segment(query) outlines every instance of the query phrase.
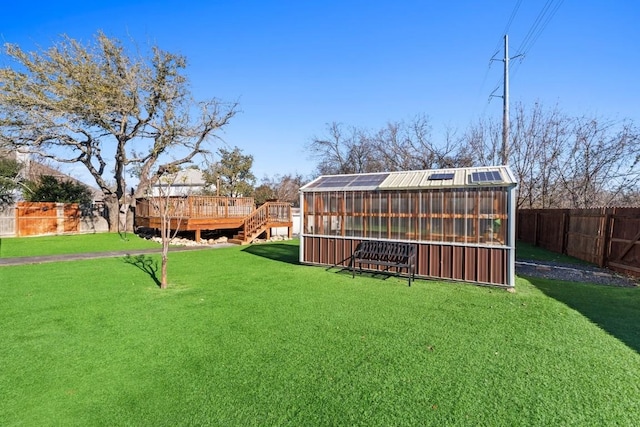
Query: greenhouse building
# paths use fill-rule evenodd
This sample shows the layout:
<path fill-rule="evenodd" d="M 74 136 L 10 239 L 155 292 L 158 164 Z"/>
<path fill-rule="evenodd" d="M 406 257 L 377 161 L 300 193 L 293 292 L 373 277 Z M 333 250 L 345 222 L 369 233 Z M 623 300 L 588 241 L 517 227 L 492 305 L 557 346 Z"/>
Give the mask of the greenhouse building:
<path fill-rule="evenodd" d="M 515 199 L 516 183 L 513 173 L 507 166 L 485 167 L 321 176 L 301 188 L 302 223 L 300 241 L 300 262 L 307 264 L 348 267 L 352 254 L 359 243 L 367 240 L 404 242 L 414 244 L 416 254 L 415 275 L 419 277 L 455 280 L 508 287 L 515 285 Z"/>

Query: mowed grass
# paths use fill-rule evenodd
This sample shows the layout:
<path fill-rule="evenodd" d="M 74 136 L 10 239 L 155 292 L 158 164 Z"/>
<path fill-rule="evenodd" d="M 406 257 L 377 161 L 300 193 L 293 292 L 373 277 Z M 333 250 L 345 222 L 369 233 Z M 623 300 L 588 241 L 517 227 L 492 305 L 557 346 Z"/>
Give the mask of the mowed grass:
<path fill-rule="evenodd" d="M 160 244 L 141 238 L 133 233 L 98 233 L 94 234 L 86 234 L 55 236 L 27 237 L 15 238 L 0 238 L 0 258 L 40 256 L 63 254 L 75 254 L 80 253 L 147 249 L 160 248 Z"/>
<path fill-rule="evenodd" d="M 563 254 L 552 252 L 522 241 L 518 241 L 516 247 L 516 256 L 518 260 L 537 261 L 543 262 L 548 261 L 568 264 L 589 265 L 588 262 Z"/>
<path fill-rule="evenodd" d="M 362 276 L 354 279 L 339 270 L 297 265 L 297 244 L 293 242 L 169 254 L 170 289 L 160 291 L 152 277 L 156 255 L 139 260 L 110 259 L 0 268 L 0 403 L 0 425 L 124 425 L 157 426 L 195 425 L 256 426 L 275 425 L 312 426 L 467 425 L 471 426 L 640 425 L 640 295 L 637 288 L 615 288 L 518 278 L 516 293 L 472 285 L 418 280 L 409 288 L 404 279 Z"/>

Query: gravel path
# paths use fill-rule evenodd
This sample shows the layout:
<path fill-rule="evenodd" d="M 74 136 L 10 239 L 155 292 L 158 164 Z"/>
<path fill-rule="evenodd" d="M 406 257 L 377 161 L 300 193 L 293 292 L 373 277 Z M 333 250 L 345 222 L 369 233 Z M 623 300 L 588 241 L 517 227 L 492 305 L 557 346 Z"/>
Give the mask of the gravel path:
<path fill-rule="evenodd" d="M 55 262 L 70 261 L 105 258 L 131 256 L 147 254 L 160 253 L 163 248 L 156 248 L 154 249 L 135 250 L 113 251 L 108 251 L 88 253 L 70 254 L 42 256 L 5 258 L 0 258 L 0 267 L 5 266 L 9 266 L 33 264 L 38 264 Z M 169 253 L 178 252 L 200 250 L 212 249 L 230 246 L 236 246 L 229 243 L 219 243 L 212 245 L 182 246 L 172 247 L 169 249 Z"/>
<path fill-rule="evenodd" d="M 545 262 L 520 260 L 516 262 L 516 273 L 521 276 L 536 277 L 567 281 L 582 282 L 611 286 L 630 287 L 635 287 L 640 285 L 638 279 L 631 278 L 614 272 L 610 270 L 589 265 L 567 264 L 552 262 Z"/>

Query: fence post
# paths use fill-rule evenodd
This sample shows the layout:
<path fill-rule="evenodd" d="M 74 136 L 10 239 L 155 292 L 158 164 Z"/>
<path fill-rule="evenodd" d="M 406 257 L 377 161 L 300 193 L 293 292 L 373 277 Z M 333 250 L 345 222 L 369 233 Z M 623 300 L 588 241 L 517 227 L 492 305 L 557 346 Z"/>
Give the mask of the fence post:
<path fill-rule="evenodd" d="M 537 247 L 539 243 L 539 217 L 540 213 L 536 210 L 534 213 L 534 234 L 533 245 Z"/>
<path fill-rule="evenodd" d="M 562 237 L 561 248 L 561 254 L 567 254 L 568 237 L 569 227 L 569 223 L 571 215 L 569 210 L 564 210 L 563 212 L 562 229 L 561 233 Z"/>
<path fill-rule="evenodd" d="M 612 224 L 614 216 L 610 213 L 605 214 L 605 220 L 602 241 L 601 255 L 599 261 L 599 267 L 605 267 L 608 261 L 610 253 L 610 245 Z"/>
<path fill-rule="evenodd" d="M 64 204 L 60 203 L 56 203 L 56 234 L 61 234 L 64 232 L 65 226 L 65 221 L 66 219 L 64 213 Z"/>

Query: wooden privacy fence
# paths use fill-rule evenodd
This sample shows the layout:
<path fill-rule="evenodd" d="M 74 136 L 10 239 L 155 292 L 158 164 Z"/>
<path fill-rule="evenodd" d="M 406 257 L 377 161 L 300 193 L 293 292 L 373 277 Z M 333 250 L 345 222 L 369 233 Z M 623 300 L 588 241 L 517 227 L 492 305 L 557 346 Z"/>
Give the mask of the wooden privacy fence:
<path fill-rule="evenodd" d="M 81 225 L 81 211 L 77 203 L 70 204 L 43 202 L 19 202 L 11 206 L 6 206 L 0 209 L 0 236 L 32 236 L 71 233 L 76 233 L 80 231 Z"/>
<path fill-rule="evenodd" d="M 16 236 L 30 236 L 52 234 L 74 233 L 79 231 L 80 220 L 81 212 L 77 203 L 31 202 L 18 202 L 16 206 L 17 229 Z"/>
<path fill-rule="evenodd" d="M 640 277 L 640 208 L 617 208 L 574 209 L 522 209 L 517 212 L 517 239 L 557 253 L 561 253 L 627 274 Z"/>

